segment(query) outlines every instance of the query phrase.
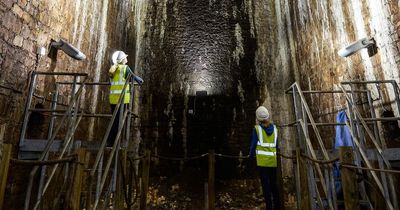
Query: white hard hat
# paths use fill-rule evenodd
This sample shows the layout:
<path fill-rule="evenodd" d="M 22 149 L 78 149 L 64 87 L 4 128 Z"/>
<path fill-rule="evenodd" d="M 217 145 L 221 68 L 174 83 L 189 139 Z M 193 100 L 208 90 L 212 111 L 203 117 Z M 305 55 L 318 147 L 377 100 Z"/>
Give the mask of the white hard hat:
<path fill-rule="evenodd" d="M 129 56 L 122 51 L 117 51 L 113 53 L 112 58 L 113 63 L 116 64 L 120 63 L 127 57 Z"/>
<path fill-rule="evenodd" d="M 261 106 L 257 108 L 256 112 L 256 116 L 257 120 L 261 122 L 269 119 L 270 117 L 269 111 L 263 106 Z"/>

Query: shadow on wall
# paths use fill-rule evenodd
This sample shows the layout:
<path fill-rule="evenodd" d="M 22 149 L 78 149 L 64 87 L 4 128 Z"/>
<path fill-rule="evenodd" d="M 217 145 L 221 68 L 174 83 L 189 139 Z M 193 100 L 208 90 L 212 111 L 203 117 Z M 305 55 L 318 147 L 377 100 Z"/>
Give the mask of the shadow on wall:
<path fill-rule="evenodd" d="M 383 129 L 384 133 L 384 136 L 386 140 L 388 147 L 399 147 L 400 145 L 400 129 L 398 123 L 398 121 L 383 121 L 382 124 Z M 382 117 L 395 117 L 393 111 L 389 110 L 385 110 L 382 114 Z"/>
<path fill-rule="evenodd" d="M 188 120 L 187 124 L 188 130 L 187 132 L 188 136 L 187 140 L 188 154 L 201 154 L 208 153 L 209 150 L 213 150 L 217 153 L 226 154 L 234 148 L 237 147 L 231 139 L 229 135 L 232 125 L 232 113 L 234 102 L 232 97 L 224 95 L 207 95 L 206 91 L 198 91 L 195 96 L 190 96 L 189 101 Z M 232 171 L 236 171 L 237 163 L 228 159 L 218 158 L 216 169 L 216 176 L 220 178 L 228 178 L 237 174 Z M 196 166 L 204 170 L 199 171 L 207 171 L 207 163 L 205 160 L 204 164 Z"/>
<path fill-rule="evenodd" d="M 28 121 L 27 138 L 34 139 L 42 139 L 45 131 L 45 117 L 43 113 L 43 112 L 32 111 Z M 44 104 L 40 103 L 38 103 L 35 105 L 35 109 L 43 109 L 45 108 Z"/>
<path fill-rule="evenodd" d="M 229 103 L 230 98 L 222 95 L 207 95 L 207 91 L 197 91 L 196 96 L 190 96 L 189 99 L 188 131 L 188 152 L 192 154 L 198 154 L 207 153 L 211 149 L 215 150 L 218 153 L 224 151 L 228 145 L 227 140 L 227 135 L 232 117 L 232 108 L 227 107 Z"/>

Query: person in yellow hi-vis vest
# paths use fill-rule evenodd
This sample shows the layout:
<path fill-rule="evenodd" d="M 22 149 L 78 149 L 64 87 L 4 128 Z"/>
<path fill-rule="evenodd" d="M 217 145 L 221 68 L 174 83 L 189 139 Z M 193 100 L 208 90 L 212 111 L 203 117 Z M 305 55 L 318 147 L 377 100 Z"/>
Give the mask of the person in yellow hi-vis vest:
<path fill-rule="evenodd" d="M 252 139 L 249 155 L 251 157 L 256 157 L 257 167 L 259 172 L 263 193 L 264 198 L 266 205 L 266 210 L 277 210 L 281 209 L 280 198 L 278 189 L 277 170 L 277 157 L 278 135 L 278 131 L 276 127 L 270 120 L 270 115 L 268 110 L 263 106 L 257 107 L 256 113 L 257 125 L 253 128 Z"/>
<path fill-rule="evenodd" d="M 138 76 L 136 76 L 127 64 L 127 59 L 128 55 L 122 51 L 117 51 L 113 53 L 112 58 L 113 64 L 109 70 L 109 76 L 111 80 L 111 83 L 109 97 L 109 102 L 111 106 L 111 111 L 113 113 L 119 101 L 120 96 L 123 90 L 125 83 L 131 73 L 133 78 L 137 83 L 141 85 L 143 83 L 143 79 Z M 129 84 L 128 84 L 123 95 L 124 99 L 123 98 L 122 105 L 117 114 L 111 129 L 107 142 L 107 146 L 111 147 L 113 145 L 118 131 L 120 115 L 123 115 L 121 111 L 128 107 L 124 105 L 130 103 L 130 88 Z"/>

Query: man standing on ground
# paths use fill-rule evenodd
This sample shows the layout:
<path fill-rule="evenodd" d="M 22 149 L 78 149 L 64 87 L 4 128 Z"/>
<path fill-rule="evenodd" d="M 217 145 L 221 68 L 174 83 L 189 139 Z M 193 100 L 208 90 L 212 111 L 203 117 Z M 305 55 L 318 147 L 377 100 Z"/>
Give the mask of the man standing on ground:
<path fill-rule="evenodd" d="M 257 125 L 253 128 L 252 137 L 249 156 L 252 157 L 256 156 L 257 166 L 259 173 L 262 186 L 263 194 L 266 205 L 266 210 L 280 210 L 280 201 L 278 189 L 277 170 L 277 159 L 278 131 L 276 127 L 270 120 L 270 115 L 268 111 L 264 106 L 257 107 L 256 113 Z"/>

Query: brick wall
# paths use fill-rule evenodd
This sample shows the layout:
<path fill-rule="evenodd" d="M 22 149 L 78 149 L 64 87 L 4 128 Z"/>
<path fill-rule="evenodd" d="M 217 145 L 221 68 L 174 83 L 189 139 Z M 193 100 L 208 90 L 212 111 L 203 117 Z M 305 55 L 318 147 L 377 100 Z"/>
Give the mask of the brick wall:
<path fill-rule="evenodd" d="M 107 0 L 99 1 L 70 1 L 66 0 L 46 1 L 7 0 L 0 2 L 0 14 L 1 18 L 0 27 L 0 102 L 0 123 L 7 123 L 6 142 L 16 143 L 21 123 L 25 98 L 24 95 L 27 90 L 28 74 L 33 70 L 59 72 L 83 72 L 89 74 L 89 81 L 107 81 L 107 75 L 102 73 L 108 68 L 110 54 L 114 49 L 128 48 L 126 37 L 127 27 L 122 28 L 121 26 L 126 26 L 130 16 L 130 1 L 120 1 L 116 3 Z M 36 54 L 38 47 L 44 47 L 48 54 L 48 48 L 52 39 L 56 41 L 63 39 L 82 51 L 88 57 L 83 61 L 76 61 L 60 50 L 57 54 L 57 59 L 52 59 L 46 55 L 39 60 Z M 108 106 L 101 96 L 107 88 L 102 88 L 98 90 L 88 89 L 82 101 L 90 100 L 96 103 L 84 103 L 83 107 L 89 111 L 108 111 Z M 49 94 L 51 83 L 56 78 L 39 78 L 37 89 L 37 93 L 45 96 L 49 99 Z M 94 139 L 93 125 L 87 135 Z M 61 100 L 65 104 L 68 98 L 63 96 Z M 120 12 L 121 7 L 129 8 Z M 66 88 L 60 92 L 67 92 Z M 94 125 L 94 121 L 87 123 Z M 125 18 L 120 20 L 117 18 Z"/>
<path fill-rule="evenodd" d="M 267 3 L 263 1 L 253 1 L 254 28 L 257 41 L 256 62 L 256 70 L 263 80 L 267 80 L 265 86 L 261 91 L 265 99 L 264 104 L 279 112 L 277 116 L 279 122 L 290 122 L 290 106 L 281 106 L 288 103 L 283 97 L 283 92 L 292 82 L 297 81 L 303 89 L 324 90 L 337 89 L 340 82 L 351 80 L 388 80 L 393 79 L 399 82 L 399 30 L 400 26 L 398 13 L 399 9 L 399 4 L 392 1 L 386 2 L 382 1 L 325 1 L 319 2 L 308 0 L 291 1 L 287 0 L 281 0 Z M 337 108 L 344 103 L 343 99 L 335 95 L 312 95 L 309 101 L 313 113 L 321 120 L 334 120 L 334 114 Z M 376 40 L 379 51 L 375 56 L 369 57 L 366 49 L 346 58 L 340 57 L 338 51 L 349 44 L 362 38 L 370 37 Z M 389 102 L 394 99 L 394 94 L 389 85 L 382 85 L 382 103 Z M 367 86 L 371 90 L 374 98 L 378 98 L 379 94 L 375 86 Z M 397 108 L 393 104 L 386 107 L 396 112 Z M 279 100 L 278 107 L 270 102 Z M 381 113 L 383 108 L 377 108 L 376 112 Z"/>
<path fill-rule="evenodd" d="M 394 79 L 399 83 L 399 31 L 400 27 L 399 18 L 399 4 L 395 1 L 368 0 L 342 1 L 283 0 L 269 1 L 253 0 L 249 14 L 254 21 L 251 28 L 256 35 L 257 45 L 255 56 L 257 74 L 261 81 L 266 81 L 260 92 L 261 103 L 272 109 L 274 119 L 279 125 L 294 121 L 289 95 L 283 93 L 293 82 L 297 81 L 303 89 L 324 90 L 337 89 L 340 82 L 350 80 L 385 80 Z M 334 122 L 337 111 L 344 102 L 342 97 L 332 94 L 307 96 L 312 112 L 317 121 L 328 122 Z M 365 49 L 347 58 L 342 58 L 337 54 L 338 50 L 352 42 L 365 37 L 374 37 L 379 49 L 378 54 L 370 58 Z M 281 132 L 282 137 L 281 142 L 283 151 L 289 151 L 293 143 L 295 129 L 283 128 Z M 324 134 L 325 144 L 330 148 L 334 137 L 334 127 L 321 128 Z M 382 103 L 393 101 L 394 95 L 389 86 L 382 85 Z M 379 98 L 379 94 L 375 86 L 367 86 L 371 90 L 374 98 Z M 290 174 L 290 165 L 284 164 L 283 174 Z M 383 110 L 376 100 L 376 110 L 379 116 Z M 397 108 L 393 104 L 386 107 L 397 112 Z M 294 189 L 286 189 L 290 192 Z"/>
<path fill-rule="evenodd" d="M 254 121 L 254 108 L 262 103 L 271 109 L 274 121 L 280 125 L 294 121 L 290 103 L 284 92 L 292 82 L 298 81 L 303 89 L 332 90 L 342 81 L 359 79 L 364 80 L 375 80 L 394 79 L 399 82 L 400 46 L 399 33 L 400 27 L 399 4 L 394 1 L 372 0 L 337 1 L 285 0 L 267 1 L 263 0 L 243 1 L 155 1 L 148 5 L 142 5 L 135 1 L 89 0 L 58 0 L 50 1 L 30 0 L 2 0 L 0 4 L 0 110 L 0 124 L 6 124 L 5 142 L 17 145 L 29 72 L 36 68 L 43 71 L 87 72 L 91 81 L 106 81 L 105 72 L 108 66 L 110 53 L 116 49 L 128 50 L 130 66 L 141 67 L 138 73 L 150 79 L 143 87 L 145 106 L 143 110 L 144 126 L 152 129 L 152 123 L 160 122 L 160 141 L 168 140 L 169 130 L 163 130 L 173 118 L 186 121 L 189 97 L 186 90 L 190 82 L 199 82 L 194 77 L 200 72 L 207 72 L 207 68 L 222 70 L 220 83 L 230 88 L 217 88 L 236 101 L 231 108 L 229 116 L 240 126 L 240 130 L 232 126 L 228 138 L 233 152 L 247 149 L 249 133 L 245 133 L 247 127 L 251 128 Z M 57 40 L 62 37 L 87 55 L 86 61 L 76 61 L 59 51 L 56 61 L 46 56 L 38 60 L 36 54 L 37 47 L 48 47 L 51 39 Z M 370 58 L 365 50 L 347 58 L 338 57 L 337 51 L 342 47 L 363 37 L 374 37 L 379 48 L 378 54 Z M 336 106 L 334 95 L 319 97 L 309 97 L 312 110 L 319 120 L 333 120 Z M 105 90 L 101 88 L 85 91 L 84 108 L 90 111 L 108 112 Z M 186 134 L 185 125 L 174 126 L 173 134 L 183 139 L 176 148 L 183 153 Z M 282 141 L 286 144 L 285 151 L 290 151 L 294 139 L 292 130 L 282 129 Z M 38 92 L 48 97 L 49 83 L 56 78 L 39 81 Z M 88 121 L 87 138 L 95 138 L 94 130 L 99 123 Z M 393 95 L 386 86 L 381 95 L 385 101 L 393 100 Z M 379 94 L 374 87 L 370 87 L 375 97 Z M 285 173 L 290 175 L 290 165 L 286 165 Z M 143 13 L 135 18 L 132 13 Z M 193 68 L 200 68 L 193 74 Z"/>
<path fill-rule="evenodd" d="M 394 79 L 399 82 L 399 62 L 400 58 L 399 51 L 399 4 L 392 1 L 385 3 L 381 1 L 340 1 L 316 3 L 308 0 L 300 0 L 296 2 L 284 1 L 289 7 L 283 8 L 282 13 L 290 14 L 285 24 L 292 26 L 288 29 L 294 32 L 287 38 L 294 43 L 290 49 L 295 55 L 288 61 L 295 63 L 295 69 L 296 80 L 300 82 L 303 88 L 307 89 L 330 90 L 343 81 L 350 80 L 385 80 Z M 340 57 L 337 53 L 341 48 L 346 46 L 350 43 L 366 37 L 373 37 L 376 41 L 379 49 L 377 55 L 369 57 L 366 49 L 346 58 Z M 332 97 L 323 97 L 320 101 L 315 97 L 313 106 L 318 108 L 322 113 L 332 111 L 334 105 Z M 393 100 L 394 96 L 389 90 L 384 90 L 384 101 Z M 374 94 L 378 94 L 375 88 L 369 86 Z"/>
<path fill-rule="evenodd" d="M 0 124 L 5 124 L 6 128 L 4 142 L 13 144 L 14 148 L 13 157 L 17 155 L 17 148 L 22 120 L 29 73 L 34 70 L 50 72 L 80 72 L 87 73 L 90 81 L 107 81 L 106 71 L 108 70 L 110 62 L 108 58 L 113 51 L 117 49 L 126 50 L 131 47 L 126 38 L 131 14 L 131 1 L 127 0 L 117 1 L 101 0 L 56 0 L 52 1 L 30 0 L 2 0 L 0 6 Z M 82 107 L 88 112 L 96 112 L 109 113 L 109 107 L 106 95 L 107 87 L 97 89 L 93 88 L 86 90 L 82 99 Z M 63 51 L 58 51 L 55 60 L 47 56 L 49 45 L 52 39 L 56 41 L 63 39 L 82 51 L 88 57 L 83 61 L 78 61 L 68 56 Z M 27 177 L 12 176 L 13 178 L 7 186 L 6 195 L 21 195 L 22 197 L 15 196 L 7 198 L 8 209 L 20 209 L 24 194 L 24 189 L 17 187 Z M 80 139 L 97 139 L 95 130 L 105 125 L 101 121 L 87 120 L 81 123 L 87 127 L 81 128 Z M 60 77 L 38 78 L 36 93 L 49 99 L 51 97 L 49 93 L 55 81 L 61 81 Z M 38 47 L 45 47 L 46 55 L 38 59 L 36 53 Z M 61 103 L 67 103 L 68 96 L 60 96 Z M 43 100 L 35 98 L 32 104 L 41 103 Z M 65 87 L 61 89 L 61 93 L 68 92 L 69 88 Z M 48 109 L 49 103 L 45 101 L 43 105 Z M 13 168 L 11 173 L 17 169 Z"/>

